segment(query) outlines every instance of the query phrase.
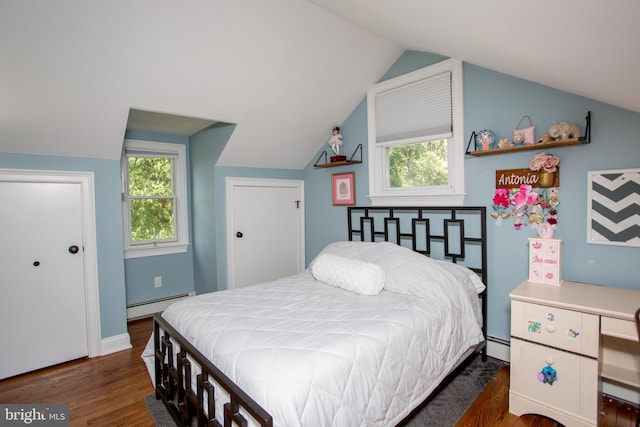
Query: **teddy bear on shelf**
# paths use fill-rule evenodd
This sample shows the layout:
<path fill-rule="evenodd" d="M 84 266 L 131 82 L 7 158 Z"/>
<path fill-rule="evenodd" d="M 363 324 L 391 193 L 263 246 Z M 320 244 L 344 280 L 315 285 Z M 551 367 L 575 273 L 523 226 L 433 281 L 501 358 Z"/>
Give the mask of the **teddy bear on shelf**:
<path fill-rule="evenodd" d="M 513 144 L 507 139 L 500 139 L 498 144 L 498 148 L 507 148 L 511 146 Z"/>

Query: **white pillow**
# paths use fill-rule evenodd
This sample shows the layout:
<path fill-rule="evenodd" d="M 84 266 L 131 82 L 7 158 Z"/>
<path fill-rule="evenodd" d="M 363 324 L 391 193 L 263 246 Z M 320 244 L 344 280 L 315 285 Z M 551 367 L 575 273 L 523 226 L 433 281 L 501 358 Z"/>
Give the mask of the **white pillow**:
<path fill-rule="evenodd" d="M 376 295 L 381 292 L 385 284 L 385 273 L 381 266 L 372 263 L 343 257 L 331 254 L 325 253 L 318 256 L 313 262 L 311 269 L 313 276 L 319 281 L 335 287 L 363 295 Z"/>
<path fill-rule="evenodd" d="M 473 289 L 476 293 L 480 293 L 486 288 L 475 272 L 461 265 L 434 259 L 391 242 L 376 242 L 340 241 L 328 244 L 311 263 L 309 268 L 313 269 L 314 264 L 320 256 L 327 254 L 373 263 L 379 266 L 384 270 L 386 283 L 384 289 L 395 293 L 412 294 L 419 295 L 430 292 L 430 286 L 437 284 L 448 286 L 454 283 L 458 283 L 465 288 Z"/>

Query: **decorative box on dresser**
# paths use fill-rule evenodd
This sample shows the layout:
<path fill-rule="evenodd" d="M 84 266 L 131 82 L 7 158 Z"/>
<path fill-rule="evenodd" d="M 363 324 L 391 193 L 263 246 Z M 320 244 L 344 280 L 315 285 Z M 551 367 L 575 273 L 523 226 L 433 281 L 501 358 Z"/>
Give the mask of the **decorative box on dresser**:
<path fill-rule="evenodd" d="M 601 385 L 603 379 L 640 392 L 640 342 L 634 316 L 640 305 L 640 291 L 564 281 L 560 286 L 524 281 L 511 294 L 511 353 L 509 411 L 517 416 L 529 413 L 547 416 L 567 426 L 594 426 L 598 424 Z"/>

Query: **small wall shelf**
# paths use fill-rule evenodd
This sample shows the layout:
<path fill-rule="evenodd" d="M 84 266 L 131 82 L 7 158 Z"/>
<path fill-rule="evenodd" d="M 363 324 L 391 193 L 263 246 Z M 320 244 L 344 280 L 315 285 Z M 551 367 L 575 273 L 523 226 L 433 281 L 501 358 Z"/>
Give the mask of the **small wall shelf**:
<path fill-rule="evenodd" d="M 591 112 L 589 111 L 586 117 L 586 121 L 585 136 L 575 139 L 570 139 L 525 145 L 517 146 L 513 146 L 502 148 L 496 148 L 488 150 L 479 150 L 469 151 L 472 142 L 474 142 L 474 136 L 475 132 L 473 132 L 468 144 L 466 154 L 470 155 L 479 156 L 501 154 L 518 151 L 539 150 L 546 148 L 552 148 L 569 146 L 581 144 L 589 144 L 591 141 L 591 130 L 590 126 L 591 120 Z"/>
<path fill-rule="evenodd" d="M 320 168 L 327 168 L 341 166 L 351 164 L 357 164 L 362 163 L 362 144 L 358 144 L 352 155 L 347 160 L 343 161 L 331 162 L 327 162 L 327 154 L 326 150 L 322 152 L 316 161 L 313 167 Z M 359 153 L 359 160 L 354 160 L 356 153 Z M 321 159 L 324 159 L 324 163 L 319 163 Z"/>
<path fill-rule="evenodd" d="M 540 143 L 502 148 L 498 148 L 487 150 L 479 150 L 468 152 L 466 154 L 477 156 L 500 154 L 511 152 L 533 150 L 539 150 L 545 148 L 550 148 L 567 146 L 581 144 L 585 144 L 589 143 L 588 140 L 574 139 L 569 139 L 565 140 L 545 143 Z"/>

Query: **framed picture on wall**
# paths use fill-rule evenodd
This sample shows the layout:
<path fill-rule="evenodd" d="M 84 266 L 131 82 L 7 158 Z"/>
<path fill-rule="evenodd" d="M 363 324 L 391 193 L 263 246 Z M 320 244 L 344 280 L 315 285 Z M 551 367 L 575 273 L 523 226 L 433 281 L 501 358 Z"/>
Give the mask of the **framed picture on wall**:
<path fill-rule="evenodd" d="M 587 243 L 596 244 L 640 247 L 640 169 L 621 169 L 617 170 L 588 171 L 587 222 Z"/>
<path fill-rule="evenodd" d="M 345 173 L 331 174 L 332 204 L 335 206 L 350 206 L 355 205 L 355 172 L 347 172 Z"/>

